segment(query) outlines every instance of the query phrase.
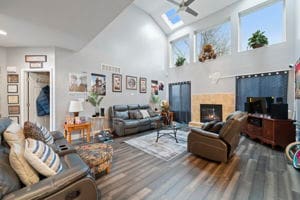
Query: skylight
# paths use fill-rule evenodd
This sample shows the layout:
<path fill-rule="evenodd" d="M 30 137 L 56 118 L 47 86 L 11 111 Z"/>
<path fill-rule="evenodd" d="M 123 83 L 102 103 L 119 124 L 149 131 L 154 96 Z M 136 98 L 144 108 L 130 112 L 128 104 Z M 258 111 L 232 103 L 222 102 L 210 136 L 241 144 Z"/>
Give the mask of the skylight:
<path fill-rule="evenodd" d="M 183 23 L 183 22 L 181 18 L 178 14 L 176 10 L 176 9 L 173 8 L 169 10 L 162 15 L 162 17 L 167 25 L 168 25 L 171 30 L 172 30 L 184 24 Z"/>

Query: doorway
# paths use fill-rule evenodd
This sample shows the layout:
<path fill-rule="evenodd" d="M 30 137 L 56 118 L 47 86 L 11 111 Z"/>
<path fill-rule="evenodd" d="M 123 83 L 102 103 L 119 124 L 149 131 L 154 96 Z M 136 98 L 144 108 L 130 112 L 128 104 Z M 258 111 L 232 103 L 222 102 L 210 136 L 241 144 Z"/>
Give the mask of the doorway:
<path fill-rule="evenodd" d="M 40 71 L 32 70 L 27 71 L 23 71 L 22 76 L 23 83 L 22 92 L 22 106 L 21 123 L 24 123 L 25 121 L 29 121 L 43 125 L 46 128 L 51 131 L 53 131 L 53 118 L 54 120 L 53 111 L 53 97 L 52 84 L 53 86 L 51 70 L 44 70 Z"/>
<path fill-rule="evenodd" d="M 191 120 L 191 83 L 192 82 L 188 81 L 187 82 L 173 83 L 169 84 L 169 96 L 170 108 L 173 113 L 174 111 L 174 116 L 175 120 L 179 122 L 188 124 Z"/>

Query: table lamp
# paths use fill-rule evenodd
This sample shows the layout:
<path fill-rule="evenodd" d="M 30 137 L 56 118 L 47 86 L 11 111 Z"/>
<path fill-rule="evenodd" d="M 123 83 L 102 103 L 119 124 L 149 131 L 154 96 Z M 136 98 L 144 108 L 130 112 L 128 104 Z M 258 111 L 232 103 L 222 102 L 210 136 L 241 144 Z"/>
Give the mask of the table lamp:
<path fill-rule="evenodd" d="M 83 109 L 82 102 L 80 101 L 70 101 L 69 110 L 70 113 L 74 113 L 74 117 L 78 117 L 79 113 L 79 112 L 83 111 Z"/>

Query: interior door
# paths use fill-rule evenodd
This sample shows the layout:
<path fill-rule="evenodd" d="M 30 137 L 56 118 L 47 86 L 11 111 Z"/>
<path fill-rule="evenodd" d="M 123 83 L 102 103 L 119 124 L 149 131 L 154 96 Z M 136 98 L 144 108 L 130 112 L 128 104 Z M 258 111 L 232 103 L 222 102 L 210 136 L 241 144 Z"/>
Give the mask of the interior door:
<path fill-rule="evenodd" d="M 49 72 L 28 72 L 28 89 L 27 87 L 28 93 L 27 100 L 28 104 L 27 105 L 27 120 L 33 122 L 38 122 L 49 130 L 50 128 L 50 117 L 49 115 L 43 116 L 38 116 L 37 109 L 37 99 L 40 94 L 42 89 L 49 84 L 50 79 Z"/>

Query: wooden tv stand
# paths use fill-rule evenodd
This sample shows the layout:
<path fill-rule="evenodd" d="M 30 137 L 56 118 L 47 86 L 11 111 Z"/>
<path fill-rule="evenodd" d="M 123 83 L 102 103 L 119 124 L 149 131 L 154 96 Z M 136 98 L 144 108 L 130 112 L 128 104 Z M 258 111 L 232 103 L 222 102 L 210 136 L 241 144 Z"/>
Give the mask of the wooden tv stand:
<path fill-rule="evenodd" d="M 263 143 L 271 144 L 273 149 L 276 146 L 280 146 L 284 148 L 290 143 L 295 141 L 295 125 L 292 123 L 295 121 L 291 120 L 273 119 L 265 117 L 262 115 L 255 115 L 249 114 L 248 117 L 246 125 L 242 128 L 242 133 L 247 134 L 250 138 L 259 140 Z"/>

